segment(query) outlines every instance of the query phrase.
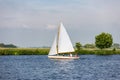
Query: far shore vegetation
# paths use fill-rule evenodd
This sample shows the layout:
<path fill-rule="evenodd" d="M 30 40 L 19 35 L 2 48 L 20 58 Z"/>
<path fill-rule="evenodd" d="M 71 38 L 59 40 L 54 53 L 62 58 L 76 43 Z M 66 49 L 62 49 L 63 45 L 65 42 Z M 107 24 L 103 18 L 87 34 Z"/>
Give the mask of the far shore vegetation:
<path fill-rule="evenodd" d="M 118 54 L 116 55 L 120 54 L 120 44 L 116 43 L 113 43 L 113 39 L 111 34 L 102 32 L 101 34 L 95 36 L 95 40 L 94 44 L 87 44 L 83 45 L 79 42 L 76 42 L 74 49 L 75 47 L 75 53 L 78 53 L 80 55 L 114 55 Z M 49 47 L 47 48 L 43 47 L 45 48 L 19 48 L 16 46 L 12 44 L 8 44 L 0 43 L 0 55 L 46 55 L 48 54 L 50 49 Z"/>

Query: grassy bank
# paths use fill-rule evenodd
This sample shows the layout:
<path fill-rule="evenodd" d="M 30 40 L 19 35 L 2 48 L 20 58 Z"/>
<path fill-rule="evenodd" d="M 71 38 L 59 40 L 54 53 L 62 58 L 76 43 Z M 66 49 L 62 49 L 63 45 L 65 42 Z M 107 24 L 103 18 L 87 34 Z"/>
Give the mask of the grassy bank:
<path fill-rule="evenodd" d="M 47 55 L 49 51 L 49 49 L 47 48 L 0 48 L 0 55 Z"/>
<path fill-rule="evenodd" d="M 115 50 L 111 49 L 102 49 L 104 50 L 96 49 L 82 49 L 77 53 L 84 55 L 90 54 L 99 55 L 113 55 L 120 54 L 120 49 Z"/>
<path fill-rule="evenodd" d="M 47 55 L 49 52 L 49 48 L 0 48 L 0 55 Z M 95 55 L 93 54 L 98 55 L 109 55 L 120 54 L 120 49 L 112 50 L 114 49 L 106 49 L 102 50 L 98 49 L 82 49 L 79 51 L 75 53 L 77 53 L 81 55 L 89 55 L 90 54 Z"/>

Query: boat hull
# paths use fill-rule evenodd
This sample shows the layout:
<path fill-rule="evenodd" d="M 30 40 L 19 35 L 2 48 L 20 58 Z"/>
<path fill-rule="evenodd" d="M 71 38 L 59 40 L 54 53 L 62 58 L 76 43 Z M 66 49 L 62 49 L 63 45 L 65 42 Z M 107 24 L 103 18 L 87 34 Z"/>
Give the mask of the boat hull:
<path fill-rule="evenodd" d="M 79 59 L 79 57 L 78 56 L 74 57 L 76 56 L 70 57 L 72 56 L 48 56 L 48 58 L 53 59 Z"/>

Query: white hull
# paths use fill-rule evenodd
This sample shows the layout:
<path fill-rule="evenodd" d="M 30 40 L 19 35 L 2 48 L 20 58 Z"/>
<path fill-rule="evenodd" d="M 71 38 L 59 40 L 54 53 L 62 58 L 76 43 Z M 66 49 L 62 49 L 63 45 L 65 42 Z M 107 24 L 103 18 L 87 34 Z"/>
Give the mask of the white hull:
<path fill-rule="evenodd" d="M 74 57 L 76 56 L 70 57 L 72 56 L 48 56 L 48 58 L 53 59 L 79 59 L 79 57 L 78 56 Z"/>

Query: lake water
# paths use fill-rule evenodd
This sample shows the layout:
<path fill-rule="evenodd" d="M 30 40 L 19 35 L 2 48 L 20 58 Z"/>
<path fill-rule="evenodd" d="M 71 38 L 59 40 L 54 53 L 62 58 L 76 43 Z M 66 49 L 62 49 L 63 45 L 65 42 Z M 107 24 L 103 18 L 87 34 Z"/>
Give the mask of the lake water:
<path fill-rule="evenodd" d="M 80 59 L 76 60 L 52 60 L 48 59 L 48 57 L 44 55 L 32 55 L 28 56 L 28 55 L 26 56 L 0 56 L 0 80 L 120 80 L 120 55 L 103 56 L 89 55 L 82 55 L 81 54 Z"/>

